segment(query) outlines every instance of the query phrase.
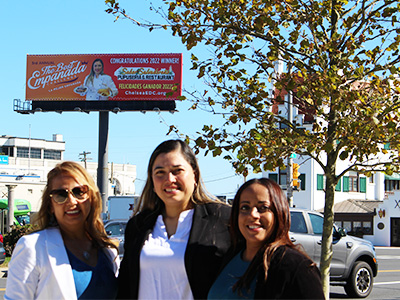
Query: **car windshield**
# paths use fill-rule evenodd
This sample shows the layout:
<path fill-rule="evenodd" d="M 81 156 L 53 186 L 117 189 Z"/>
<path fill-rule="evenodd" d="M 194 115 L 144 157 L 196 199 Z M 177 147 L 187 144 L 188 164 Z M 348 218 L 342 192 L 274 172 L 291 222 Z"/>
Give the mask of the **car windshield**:
<path fill-rule="evenodd" d="M 15 216 L 15 217 L 20 225 L 23 225 L 30 224 L 30 217 L 27 215 L 23 215 L 19 216 Z"/>

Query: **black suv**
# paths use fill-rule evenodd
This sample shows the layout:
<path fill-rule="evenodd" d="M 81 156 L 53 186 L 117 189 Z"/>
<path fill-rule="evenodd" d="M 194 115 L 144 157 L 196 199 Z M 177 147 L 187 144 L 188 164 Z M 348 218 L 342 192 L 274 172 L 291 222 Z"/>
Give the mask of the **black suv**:
<path fill-rule="evenodd" d="M 333 254 L 330 271 L 330 280 L 332 285 L 343 285 L 347 294 L 351 297 L 363 298 L 368 296 L 372 290 L 373 284 L 373 277 L 377 276 L 378 267 L 375 250 L 371 242 L 357 237 L 348 236 L 343 229 L 339 229 L 334 225 L 333 236 Z M 301 244 L 308 255 L 319 265 L 320 261 L 323 223 L 323 215 L 318 212 L 300 209 L 290 208 L 291 219 L 290 238 L 295 244 Z"/>

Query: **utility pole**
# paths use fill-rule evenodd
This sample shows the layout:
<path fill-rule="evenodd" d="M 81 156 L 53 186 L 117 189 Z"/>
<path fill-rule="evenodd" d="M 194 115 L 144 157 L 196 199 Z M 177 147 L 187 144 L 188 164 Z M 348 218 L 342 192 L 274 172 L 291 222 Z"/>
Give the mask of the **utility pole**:
<path fill-rule="evenodd" d="M 83 157 L 79 158 L 84 162 L 84 166 L 86 170 L 87 168 L 87 160 L 91 160 L 91 158 L 86 157 L 90 154 L 92 153 L 90 152 L 83 151 L 83 153 L 78 154 Z"/>
<path fill-rule="evenodd" d="M 15 189 L 17 185 L 6 185 L 6 186 L 8 189 L 8 210 L 7 227 L 7 232 L 10 232 L 12 227 L 14 224 L 14 205 L 15 201 L 14 196 L 14 189 Z"/>
<path fill-rule="evenodd" d="M 293 208 L 293 185 L 292 187 L 293 179 L 293 155 L 294 154 L 290 153 L 287 159 L 286 179 L 287 185 L 287 197 L 289 202 L 289 206 Z M 291 91 L 286 91 L 288 92 L 287 97 L 287 118 L 289 126 L 289 131 L 292 131 L 291 127 L 290 127 L 293 123 L 293 95 Z M 289 64 L 288 70 L 289 74 L 291 71 L 291 67 Z"/>
<path fill-rule="evenodd" d="M 287 197 L 289 202 L 289 206 L 293 208 L 293 185 L 292 187 L 293 179 L 293 155 L 291 154 L 290 153 L 287 159 L 287 169 L 286 173 L 287 177 L 286 176 L 287 182 Z M 293 101 L 291 92 L 289 92 L 288 95 L 288 110 L 287 108 L 288 114 L 288 120 L 289 124 L 293 124 L 293 109 L 292 104 L 293 106 Z"/>

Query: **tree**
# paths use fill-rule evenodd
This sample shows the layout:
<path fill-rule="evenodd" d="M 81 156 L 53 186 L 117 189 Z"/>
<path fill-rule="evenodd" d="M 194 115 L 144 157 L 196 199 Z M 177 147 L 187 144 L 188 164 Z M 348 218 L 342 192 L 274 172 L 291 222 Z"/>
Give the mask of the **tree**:
<path fill-rule="evenodd" d="M 198 77 L 207 81 L 207 91 L 190 93 L 194 109 L 206 106 L 214 113 L 223 115 L 226 121 L 222 127 L 214 128 L 212 124 L 205 125 L 196 141 L 196 146 L 207 150 L 215 156 L 223 155 L 232 162 L 238 172 L 247 175 L 249 165 L 256 172 L 285 166 L 285 159 L 293 153 L 309 156 L 320 165 L 326 178 L 323 238 L 320 269 L 322 274 L 325 297 L 329 299 L 329 268 L 332 256 L 333 205 L 336 185 L 341 177 L 348 171 L 355 171 L 369 175 L 373 172 L 383 171 L 389 174 L 399 170 L 399 109 L 400 105 L 398 76 L 400 58 L 399 53 L 400 33 L 399 18 L 400 2 L 393 0 L 304 0 L 275 1 L 271 0 L 190 0 L 162 1 L 165 7 L 154 9 L 165 17 L 165 24 L 141 23 L 120 8 L 118 2 L 108 0 L 108 13 L 128 18 L 138 25 L 152 30 L 158 28 L 171 29 L 173 35 L 178 35 L 189 50 L 208 46 L 213 54 L 202 59 L 192 53 L 192 69 L 198 70 Z M 312 130 L 302 130 L 296 122 L 280 116 L 270 109 L 276 102 L 285 102 L 282 92 L 293 96 L 292 105 L 301 111 L 311 113 L 314 118 Z M 288 68 L 278 76 L 274 69 L 278 61 L 283 61 Z M 336 165 L 339 160 L 347 160 L 351 162 L 347 169 L 337 170 Z M 275 95 L 271 95 L 271 82 L 274 87 Z M 388 143 L 391 150 L 387 151 L 383 145 Z"/>

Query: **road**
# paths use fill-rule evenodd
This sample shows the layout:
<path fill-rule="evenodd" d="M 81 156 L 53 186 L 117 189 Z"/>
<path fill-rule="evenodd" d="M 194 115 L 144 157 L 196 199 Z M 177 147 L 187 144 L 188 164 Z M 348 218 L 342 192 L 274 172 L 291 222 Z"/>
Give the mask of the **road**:
<path fill-rule="evenodd" d="M 400 299 L 400 248 L 388 247 L 377 247 L 376 249 L 379 266 L 378 276 L 374 278 L 374 286 L 371 293 L 367 299 L 370 300 L 389 300 Z M 351 299 L 346 295 L 343 287 L 337 286 L 332 286 L 330 296 L 331 299 Z M 0 299 L 4 297 L 6 282 L 6 278 L 0 278 Z M 0 277 L 4 274 L 4 270 L 0 270 Z"/>

